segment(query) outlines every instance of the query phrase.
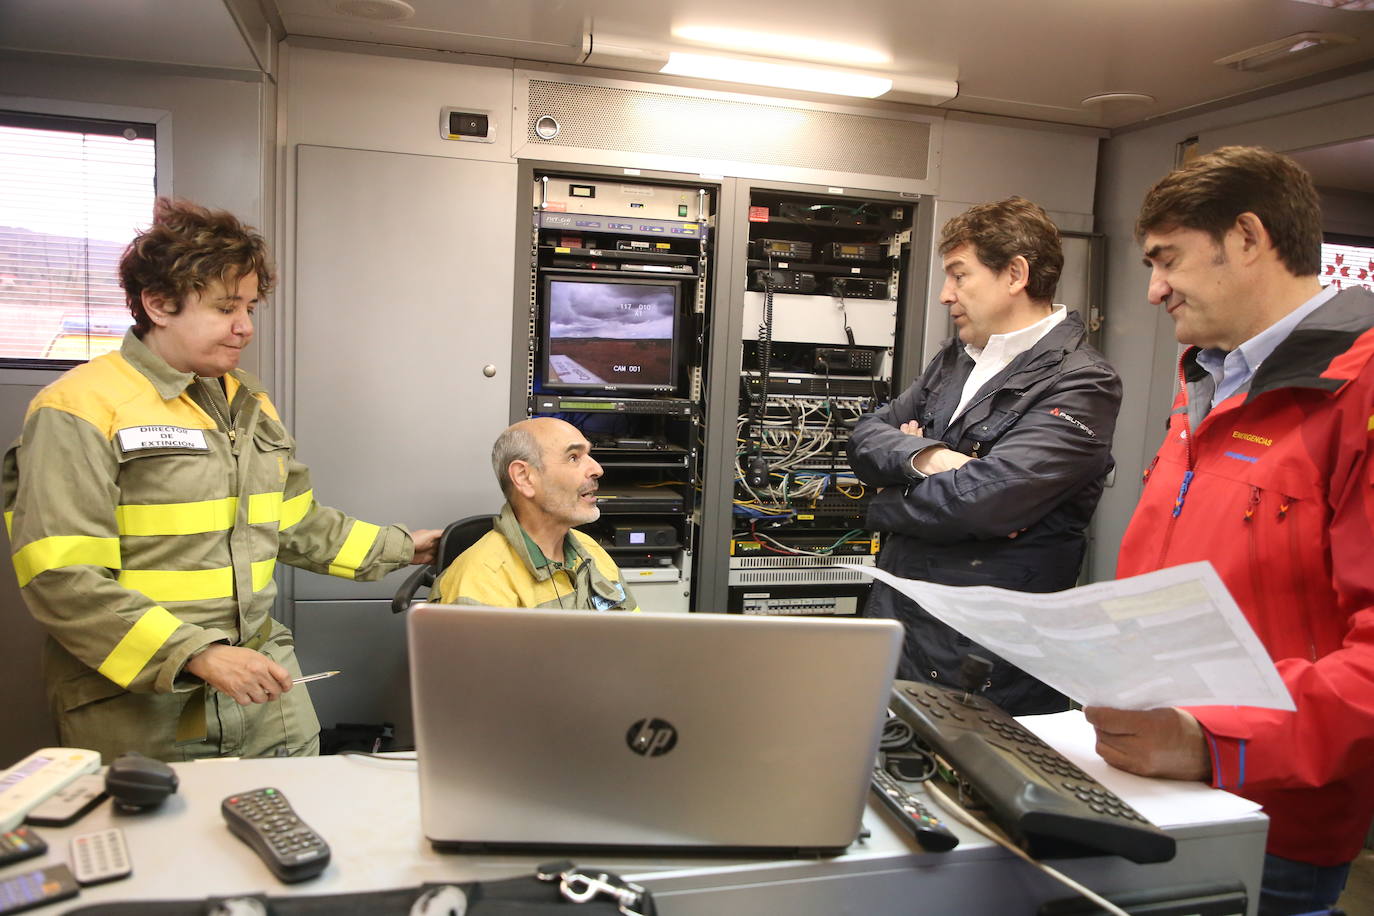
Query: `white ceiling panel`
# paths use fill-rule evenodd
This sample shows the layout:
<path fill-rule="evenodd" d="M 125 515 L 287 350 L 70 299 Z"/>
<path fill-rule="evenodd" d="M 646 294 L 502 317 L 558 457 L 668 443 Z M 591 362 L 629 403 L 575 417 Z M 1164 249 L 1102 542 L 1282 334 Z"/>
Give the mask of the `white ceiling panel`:
<path fill-rule="evenodd" d="M 222 0 L 3 0 L 0 4 L 0 48 L 108 58 L 256 71 L 259 66 Z"/>
<path fill-rule="evenodd" d="M 1374 194 L 1374 138 L 1368 138 L 1297 152 L 1292 154 L 1311 174 L 1318 187 L 1329 189 Z"/>

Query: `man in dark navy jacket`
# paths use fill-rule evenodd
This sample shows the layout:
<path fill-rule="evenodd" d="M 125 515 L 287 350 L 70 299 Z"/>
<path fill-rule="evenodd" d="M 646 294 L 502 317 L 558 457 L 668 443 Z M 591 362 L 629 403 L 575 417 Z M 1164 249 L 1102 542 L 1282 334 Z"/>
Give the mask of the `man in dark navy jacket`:
<path fill-rule="evenodd" d="M 919 379 L 896 399 L 858 422 L 848 446 L 851 466 L 865 483 L 882 488 L 869 505 L 868 526 L 885 534 L 877 565 L 896 575 L 950 585 L 990 585 L 1031 592 L 1052 592 L 1074 586 L 1085 554 L 1086 530 L 1112 465 L 1110 447 L 1121 396 L 1120 379 L 1099 353 L 1088 345 L 1082 318 L 1052 301 L 1063 263 L 1059 232 L 1040 206 L 1015 197 L 970 209 L 945 225 L 939 245 L 946 277 L 940 299 L 948 308 L 958 336 L 945 342 Z M 907 634 L 898 677 L 956 684 L 962 657 L 975 651 L 995 662 L 984 693 L 1016 715 L 1066 710 L 1066 698 L 938 621 L 918 605 L 882 583 L 874 583 L 865 614 L 902 620 Z"/>

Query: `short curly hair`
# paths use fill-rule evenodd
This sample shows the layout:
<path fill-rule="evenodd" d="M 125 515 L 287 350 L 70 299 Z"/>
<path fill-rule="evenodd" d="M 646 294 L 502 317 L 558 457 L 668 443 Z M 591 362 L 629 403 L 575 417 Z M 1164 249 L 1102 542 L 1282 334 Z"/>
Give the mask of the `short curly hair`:
<path fill-rule="evenodd" d="M 1026 291 L 1030 298 L 1038 302 L 1051 301 L 1057 288 L 1063 266 L 1062 242 L 1059 230 L 1040 206 L 1020 196 L 1014 196 L 1004 200 L 975 206 L 950 220 L 943 227 L 938 250 L 942 256 L 966 243 L 972 245 L 979 261 L 993 272 L 1001 273 L 1016 256 L 1024 256 L 1030 267 Z"/>
<path fill-rule="evenodd" d="M 1242 213 L 1253 212 L 1265 226 L 1280 260 L 1294 276 L 1313 276 L 1320 272 L 1320 254 L 1323 237 L 1319 195 L 1308 172 L 1290 157 L 1259 147 L 1228 146 L 1208 153 L 1166 175 L 1147 192 L 1136 225 L 1137 242 L 1143 241 L 1146 234 L 1183 228 L 1207 232 L 1218 246 Z"/>
<path fill-rule="evenodd" d="M 209 209 L 187 201 L 162 197 L 156 200 L 152 225 L 134 238 L 122 255 L 119 267 L 120 279 L 133 318 L 135 332 L 140 338 L 152 327 L 141 296 L 146 291 L 163 298 L 173 314 L 191 292 L 203 292 L 213 280 L 222 282 L 227 288 L 249 273 L 257 276 L 259 299 L 268 295 L 276 278 L 263 236 L 226 211 Z"/>

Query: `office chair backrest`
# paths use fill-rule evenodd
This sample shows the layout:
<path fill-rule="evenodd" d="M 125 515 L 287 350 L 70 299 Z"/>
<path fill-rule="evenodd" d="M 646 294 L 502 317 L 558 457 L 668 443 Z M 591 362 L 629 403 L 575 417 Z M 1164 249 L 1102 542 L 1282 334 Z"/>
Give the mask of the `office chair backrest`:
<path fill-rule="evenodd" d="M 439 539 L 436 564 L 418 567 L 405 579 L 392 600 L 391 607 L 393 613 L 400 613 L 407 609 L 421 587 L 431 587 L 442 572 L 461 554 L 492 529 L 497 516 L 490 514 L 468 516 L 447 525 Z"/>
<path fill-rule="evenodd" d="M 490 514 L 470 516 L 452 523 L 446 527 L 440 539 L 436 569 L 436 575 L 446 569 L 461 554 L 492 530 L 497 516 Z"/>

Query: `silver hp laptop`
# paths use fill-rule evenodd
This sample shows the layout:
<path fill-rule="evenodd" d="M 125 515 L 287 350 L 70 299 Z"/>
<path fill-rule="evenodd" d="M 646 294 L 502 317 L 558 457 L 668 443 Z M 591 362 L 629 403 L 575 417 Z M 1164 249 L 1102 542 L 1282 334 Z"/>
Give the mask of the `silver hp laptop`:
<path fill-rule="evenodd" d="M 435 846 L 492 848 L 517 847 L 840 850 L 857 837 L 902 635 L 901 625 L 892 621 L 693 614 L 670 615 L 461 607 L 421 604 L 411 609 L 408 627 L 423 831 Z"/>

